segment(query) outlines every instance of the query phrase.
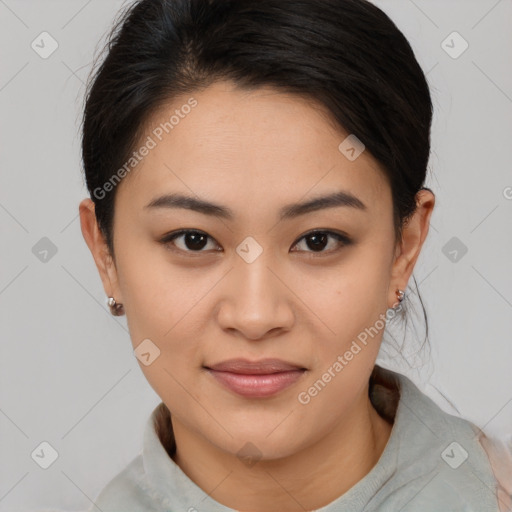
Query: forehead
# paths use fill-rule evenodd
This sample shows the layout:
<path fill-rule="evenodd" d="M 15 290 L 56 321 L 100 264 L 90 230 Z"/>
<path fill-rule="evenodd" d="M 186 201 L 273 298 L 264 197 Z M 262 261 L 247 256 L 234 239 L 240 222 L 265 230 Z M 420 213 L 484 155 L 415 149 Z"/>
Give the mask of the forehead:
<path fill-rule="evenodd" d="M 122 182 L 118 191 L 130 204 L 141 208 L 159 193 L 178 191 L 232 205 L 232 209 L 278 205 L 294 201 L 309 195 L 317 195 L 335 190 L 348 190 L 374 209 L 380 204 L 383 208 L 389 208 L 390 195 L 386 179 L 377 161 L 365 150 L 354 160 L 349 160 L 339 147 L 349 134 L 338 128 L 321 105 L 307 98 L 281 92 L 268 87 L 251 90 L 238 89 L 230 82 L 217 82 L 204 90 L 175 98 L 172 102 L 161 107 L 149 120 L 141 144 L 151 139 L 152 147 Z"/>

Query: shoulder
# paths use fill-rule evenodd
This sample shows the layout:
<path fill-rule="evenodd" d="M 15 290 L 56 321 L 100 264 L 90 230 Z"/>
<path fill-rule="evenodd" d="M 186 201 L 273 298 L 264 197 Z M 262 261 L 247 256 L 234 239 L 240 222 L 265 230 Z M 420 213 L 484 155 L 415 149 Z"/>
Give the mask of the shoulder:
<path fill-rule="evenodd" d="M 95 512 L 100 509 L 103 512 L 138 512 L 142 511 L 155 512 L 159 509 L 154 508 L 154 502 L 150 500 L 148 494 L 144 488 L 144 470 L 143 466 L 142 455 L 138 455 L 121 471 L 113 478 L 111 479 L 96 498 L 87 512 Z"/>
<path fill-rule="evenodd" d="M 498 485 L 487 455 L 480 442 L 480 429 L 469 421 L 445 412 L 428 396 L 419 389 L 408 377 L 392 372 L 399 382 L 400 397 L 398 403 L 392 435 L 396 470 L 384 489 L 381 503 L 392 508 L 381 507 L 377 510 L 390 510 L 403 507 L 409 511 L 427 511 L 498 512 Z"/>

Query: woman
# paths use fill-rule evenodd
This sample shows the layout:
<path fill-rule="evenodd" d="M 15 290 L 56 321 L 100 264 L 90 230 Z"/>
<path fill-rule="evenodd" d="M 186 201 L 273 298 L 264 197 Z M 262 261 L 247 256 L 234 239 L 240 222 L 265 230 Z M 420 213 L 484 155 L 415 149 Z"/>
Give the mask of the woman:
<path fill-rule="evenodd" d="M 147 422 L 142 453 L 105 487 L 90 510 L 266 511 L 498 511 L 500 487 L 474 424 L 445 413 L 404 376 L 375 364 L 386 323 L 404 317 L 407 285 L 426 238 L 435 201 L 434 193 L 424 186 L 429 155 L 432 105 L 425 77 L 406 38 L 380 9 L 362 0 L 140 0 L 129 8 L 112 34 L 107 54 L 88 90 L 83 123 L 83 161 L 90 198 L 80 203 L 81 230 L 96 262 L 113 315 L 126 314 L 134 351 L 146 378 L 162 401 Z"/>

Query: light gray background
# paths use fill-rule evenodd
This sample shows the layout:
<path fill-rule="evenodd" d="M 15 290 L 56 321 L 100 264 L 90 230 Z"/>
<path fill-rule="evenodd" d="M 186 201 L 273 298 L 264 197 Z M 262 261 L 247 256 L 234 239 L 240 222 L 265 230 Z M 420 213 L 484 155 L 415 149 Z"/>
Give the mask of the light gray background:
<path fill-rule="evenodd" d="M 0 321 L 2 341 L 0 363 L 0 511 L 55 509 L 85 510 L 107 482 L 133 459 L 141 450 L 143 426 L 159 399 L 143 376 L 132 350 L 124 316 L 116 319 L 109 314 L 99 276 L 80 231 L 77 203 L 87 195 L 81 174 L 79 127 L 84 86 L 94 53 L 123 2 L 99 0 L 0 0 L 0 107 L 1 111 L 0 264 Z M 407 374 L 445 410 L 461 415 L 503 440 L 512 438 L 512 221 L 512 30 L 512 2 L 508 0 L 380 0 L 374 2 L 386 11 L 408 38 L 430 83 L 435 109 L 429 183 L 438 198 L 429 237 L 414 273 L 429 315 L 431 357 L 408 356 L 412 366 L 427 363 L 415 371 L 398 359 L 378 358 L 382 363 Z M 44 471 L 35 463 L 30 454 L 45 440 L 60 454 L 54 464 Z M 47 59 L 42 59 L 30 46 L 43 30 L 50 33 L 60 47 Z M 455 60 L 440 45 L 455 30 L 469 43 L 469 48 Z M 31 250 L 42 237 L 50 238 L 58 252 L 44 263 Z M 451 261 L 442 250 L 454 236 L 469 249 L 458 262 Z M 420 316 L 418 337 L 424 335 Z"/>

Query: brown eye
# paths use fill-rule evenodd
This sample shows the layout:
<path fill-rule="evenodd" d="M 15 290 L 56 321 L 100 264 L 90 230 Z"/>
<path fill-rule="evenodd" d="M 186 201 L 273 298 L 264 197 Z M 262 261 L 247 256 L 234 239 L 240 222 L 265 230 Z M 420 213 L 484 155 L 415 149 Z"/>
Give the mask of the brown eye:
<path fill-rule="evenodd" d="M 336 232 L 316 230 L 308 233 L 301 237 L 294 245 L 295 248 L 302 240 L 305 240 L 305 245 L 307 248 L 304 252 L 323 253 L 330 253 L 336 251 L 342 247 L 350 244 L 351 240 L 345 235 Z M 334 243 L 328 244 L 331 239 L 334 239 Z M 327 250 L 323 250 L 327 247 L 331 248 Z"/>
<path fill-rule="evenodd" d="M 160 241 L 165 245 L 171 245 L 184 252 L 207 252 L 203 250 L 208 244 L 209 239 L 214 240 L 210 236 L 202 232 L 194 230 L 181 230 L 166 236 Z M 179 243 L 175 242 L 179 239 Z M 215 244 L 213 248 L 215 249 Z"/>

